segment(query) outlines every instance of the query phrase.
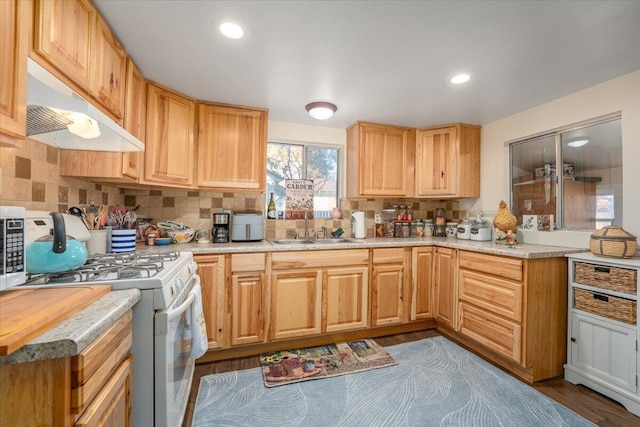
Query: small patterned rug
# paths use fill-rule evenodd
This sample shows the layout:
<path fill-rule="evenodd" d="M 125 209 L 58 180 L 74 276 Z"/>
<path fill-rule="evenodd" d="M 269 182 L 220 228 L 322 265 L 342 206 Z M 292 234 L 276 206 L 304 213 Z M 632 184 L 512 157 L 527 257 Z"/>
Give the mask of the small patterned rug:
<path fill-rule="evenodd" d="M 303 381 L 332 377 L 370 370 L 394 365 L 398 363 L 385 349 L 370 339 L 360 340 L 342 343 L 262 354 L 260 358 L 265 386 L 272 387 Z"/>

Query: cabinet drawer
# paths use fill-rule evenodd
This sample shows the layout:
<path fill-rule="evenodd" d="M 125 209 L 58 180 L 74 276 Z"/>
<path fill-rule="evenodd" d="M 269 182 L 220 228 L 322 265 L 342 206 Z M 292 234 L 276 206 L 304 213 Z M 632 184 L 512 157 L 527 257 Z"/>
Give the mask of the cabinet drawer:
<path fill-rule="evenodd" d="M 373 249 L 372 254 L 372 260 L 373 264 L 392 263 L 404 263 L 404 252 L 403 248 L 379 248 L 377 249 Z"/>
<path fill-rule="evenodd" d="M 574 288 L 574 308 L 585 311 L 604 317 L 633 325 L 636 325 L 636 301 L 626 299 L 582 289 Z"/>
<path fill-rule="evenodd" d="M 460 310 L 460 332 L 487 347 L 519 363 L 521 360 L 521 326 L 516 323 L 474 307 L 461 301 L 459 306 Z"/>
<path fill-rule="evenodd" d="M 522 260 L 499 256 L 489 255 L 472 252 L 460 251 L 459 260 L 459 267 L 482 272 L 517 281 L 523 281 L 523 262 Z"/>
<path fill-rule="evenodd" d="M 492 313 L 500 315 L 519 323 L 522 321 L 522 285 L 519 283 L 496 278 L 489 275 L 482 274 L 460 269 L 459 274 L 459 298 L 465 301 L 487 310 Z"/>
<path fill-rule="evenodd" d="M 72 412 L 76 414 L 81 413 L 94 398 L 128 354 L 132 345 L 132 311 L 130 310 L 80 354 L 71 358 L 72 391 L 71 400 Z"/>
<path fill-rule="evenodd" d="M 367 265 L 369 260 L 369 253 L 367 249 L 356 249 L 352 250 L 330 250 L 303 252 L 292 251 L 288 252 L 276 252 L 272 254 L 272 270 L 307 268 L 322 268 L 361 265 Z"/>
<path fill-rule="evenodd" d="M 579 262 L 575 262 L 574 282 L 577 283 L 615 291 L 635 295 L 637 290 L 637 270 L 621 268 Z"/>
<path fill-rule="evenodd" d="M 248 254 L 233 254 L 231 257 L 231 269 L 233 273 L 240 272 L 261 272 L 265 270 L 265 265 L 266 253 L 250 253 Z"/>

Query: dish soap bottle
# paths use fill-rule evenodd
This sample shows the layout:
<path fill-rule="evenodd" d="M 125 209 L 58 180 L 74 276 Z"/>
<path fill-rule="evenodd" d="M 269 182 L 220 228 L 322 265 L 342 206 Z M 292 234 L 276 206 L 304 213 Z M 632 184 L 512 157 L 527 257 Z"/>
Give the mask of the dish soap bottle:
<path fill-rule="evenodd" d="M 274 194 L 272 191 L 270 194 L 270 199 L 267 210 L 267 218 L 270 219 L 276 219 L 276 206 L 274 200 Z"/>

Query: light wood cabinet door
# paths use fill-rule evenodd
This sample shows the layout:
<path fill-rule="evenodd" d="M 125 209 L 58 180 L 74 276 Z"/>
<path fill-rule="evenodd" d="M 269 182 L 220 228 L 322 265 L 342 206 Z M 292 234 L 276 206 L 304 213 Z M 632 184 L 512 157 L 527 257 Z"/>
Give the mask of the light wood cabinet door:
<path fill-rule="evenodd" d="M 416 134 L 415 175 L 415 192 L 417 197 L 479 197 L 480 185 L 480 127 L 478 126 L 460 124 L 451 126 L 419 129 Z"/>
<path fill-rule="evenodd" d="M 282 339 L 321 334 L 322 270 L 312 270 L 280 271 L 273 272 L 271 290 L 272 296 L 271 313 L 272 339 Z"/>
<path fill-rule="evenodd" d="M 330 268 L 325 271 L 324 302 L 323 306 L 325 323 L 323 331 L 328 333 L 365 328 L 368 326 L 367 312 L 368 298 L 368 269 L 365 265 L 360 267 Z"/>
<path fill-rule="evenodd" d="M 265 189 L 266 171 L 267 125 L 267 110 L 224 105 L 208 104 L 198 104 L 199 129 L 198 134 L 198 168 L 197 185 L 201 187 L 227 189 L 260 191 Z"/>
<path fill-rule="evenodd" d="M 412 270 L 411 309 L 410 320 L 420 320 L 433 318 L 432 300 L 434 252 L 433 248 L 429 247 L 427 248 L 423 247 L 421 248 L 413 248 L 412 253 Z"/>
<path fill-rule="evenodd" d="M 0 39 L 0 132 L 3 136 L 2 142 L 10 142 L 13 146 L 17 142 L 4 137 L 24 139 L 26 132 L 26 104 L 27 64 L 29 33 L 29 20 L 31 16 L 28 10 L 29 3 L 19 0 L 0 1 L 0 27 L 2 32 Z"/>
<path fill-rule="evenodd" d="M 194 138 L 195 116 L 195 101 L 160 87 L 150 82 L 147 86 L 147 108 L 145 162 L 145 180 L 153 182 L 183 187 L 192 187 L 194 183 L 194 161 L 195 149 Z"/>
<path fill-rule="evenodd" d="M 238 345 L 264 342 L 264 312 L 263 299 L 265 294 L 264 289 L 264 273 L 241 273 L 239 274 L 232 274 L 231 279 L 231 345 Z"/>
<path fill-rule="evenodd" d="M 402 323 L 404 321 L 403 298 L 404 272 L 404 266 L 401 264 L 387 264 L 385 265 L 373 265 L 372 269 L 371 298 L 371 322 L 372 326 L 378 326 Z"/>
<path fill-rule="evenodd" d="M 397 196 L 401 197 L 411 195 L 413 190 L 413 161 L 412 157 L 415 133 L 412 129 L 400 127 L 361 122 L 357 122 L 347 129 L 347 197 L 372 196 Z"/>
<path fill-rule="evenodd" d="M 201 280 L 202 302 L 207 332 L 208 344 L 209 349 L 223 348 L 225 340 L 225 327 L 224 323 L 225 309 L 224 288 L 225 290 L 225 263 L 223 255 L 199 255 L 194 258 L 198 266 L 198 274 Z"/>
<path fill-rule="evenodd" d="M 124 360 L 87 409 L 78 420 L 75 424 L 75 427 L 91 427 L 95 426 L 106 427 L 128 427 L 132 424 L 130 420 L 131 408 L 132 359 L 132 355 Z"/>
<path fill-rule="evenodd" d="M 91 85 L 91 74 L 90 67 L 92 59 L 91 52 L 93 41 L 97 12 L 88 0 L 69 1 L 65 0 L 37 0 L 35 6 L 35 22 L 33 44 L 35 51 L 56 67 L 66 76 L 86 91 L 90 91 Z"/>
<path fill-rule="evenodd" d="M 453 329 L 457 327 L 455 314 L 457 302 L 457 296 L 455 280 L 456 258 L 456 250 L 439 247 L 435 249 L 434 262 L 434 278 L 435 300 L 435 315 L 437 320 L 443 324 Z"/>
<path fill-rule="evenodd" d="M 127 56 L 123 48 L 100 15 L 96 13 L 96 22 L 94 44 L 92 54 L 91 74 L 90 79 L 92 96 L 109 111 L 113 114 L 117 121 L 121 121 L 124 115 L 125 105 L 125 89 Z"/>
<path fill-rule="evenodd" d="M 146 130 L 146 81 L 131 59 L 127 59 L 125 103 L 124 128 L 130 133 L 142 142 L 145 142 Z M 122 175 L 138 180 L 143 176 L 143 159 L 144 153 L 138 152 L 128 152 L 122 154 Z"/>

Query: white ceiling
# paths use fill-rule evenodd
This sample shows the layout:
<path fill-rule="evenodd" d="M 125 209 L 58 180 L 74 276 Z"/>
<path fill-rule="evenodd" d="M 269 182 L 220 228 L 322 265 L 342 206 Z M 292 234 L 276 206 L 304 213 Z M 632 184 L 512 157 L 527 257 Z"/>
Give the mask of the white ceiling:
<path fill-rule="evenodd" d="M 197 99 L 269 108 L 269 120 L 343 128 L 358 120 L 418 127 L 459 121 L 482 125 L 573 92 L 640 69 L 640 1 L 251 1 L 93 0 L 145 77 Z M 311 119 L 303 108 L 311 101 L 331 101 L 339 107 L 337 113 L 325 122 Z M 242 23 L 250 35 L 237 41 L 220 36 L 215 24 L 223 18 L 232 18 Z M 458 88 L 447 83 L 447 77 L 461 70 L 472 72 L 472 81 Z"/>

